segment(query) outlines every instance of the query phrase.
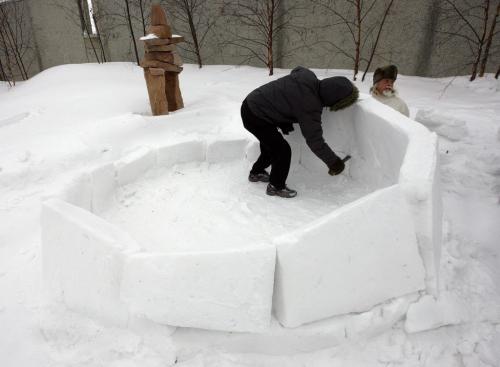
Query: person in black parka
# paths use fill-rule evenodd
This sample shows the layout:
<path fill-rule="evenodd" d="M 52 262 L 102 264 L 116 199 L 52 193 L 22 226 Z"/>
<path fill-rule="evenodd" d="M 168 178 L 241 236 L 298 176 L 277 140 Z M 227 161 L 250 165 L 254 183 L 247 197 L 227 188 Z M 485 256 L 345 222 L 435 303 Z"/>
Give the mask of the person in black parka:
<path fill-rule="evenodd" d="M 244 127 L 259 139 L 261 154 L 251 169 L 248 179 L 252 182 L 269 182 L 266 194 L 289 198 L 296 196 L 297 192 L 287 187 L 286 182 L 290 167 L 291 157 L 291 148 L 278 129 L 285 135 L 294 130 L 292 123 L 298 123 L 302 134 L 311 150 L 327 165 L 330 175 L 336 175 L 342 172 L 344 168 L 344 163 L 332 150 L 324 140 L 323 135 L 321 116 L 324 107 L 329 107 L 333 110 L 338 110 L 350 106 L 357 100 L 359 93 L 356 87 L 345 77 L 332 77 L 319 80 L 313 72 L 306 68 L 299 66 L 292 70 L 290 74 L 261 86 L 250 93 L 243 102 L 241 108 L 241 115 Z M 265 171 L 271 165 L 270 175 Z"/>

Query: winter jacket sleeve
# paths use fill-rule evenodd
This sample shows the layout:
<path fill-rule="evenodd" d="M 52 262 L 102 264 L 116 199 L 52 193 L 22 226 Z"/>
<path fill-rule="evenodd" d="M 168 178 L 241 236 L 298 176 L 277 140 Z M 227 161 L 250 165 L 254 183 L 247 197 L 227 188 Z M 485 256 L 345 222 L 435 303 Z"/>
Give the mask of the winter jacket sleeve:
<path fill-rule="evenodd" d="M 299 122 L 299 126 L 308 146 L 315 155 L 319 157 L 330 169 L 334 164 L 339 158 L 328 145 L 325 141 L 323 137 L 323 133 L 320 116 L 312 120 L 307 121 Z"/>
<path fill-rule="evenodd" d="M 299 66 L 292 70 L 291 75 L 299 81 L 299 96 L 296 100 L 302 102 L 294 104 L 295 115 L 299 124 L 301 132 L 305 139 L 308 146 L 315 155 L 319 158 L 330 168 L 339 158 L 328 145 L 323 138 L 323 132 L 321 119 L 321 115 L 323 108 L 322 103 L 319 97 L 319 82 L 315 75 L 309 70 Z"/>

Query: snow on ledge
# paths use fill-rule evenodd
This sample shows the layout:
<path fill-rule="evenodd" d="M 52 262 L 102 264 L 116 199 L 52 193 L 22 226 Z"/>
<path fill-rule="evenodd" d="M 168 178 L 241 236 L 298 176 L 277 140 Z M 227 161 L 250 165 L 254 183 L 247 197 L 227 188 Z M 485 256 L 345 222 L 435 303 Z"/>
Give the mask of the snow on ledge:
<path fill-rule="evenodd" d="M 160 38 L 156 35 L 157 34 L 151 33 L 145 36 L 140 37 L 140 40 L 143 41 L 155 39 L 156 39 Z"/>
<path fill-rule="evenodd" d="M 375 192 L 298 229 L 293 234 L 269 240 L 269 244 L 215 254 L 199 253 L 147 253 L 122 230 L 95 215 L 105 206 L 116 188 L 135 180 L 154 167 L 169 167 L 177 163 L 194 161 L 221 162 L 237 159 L 254 160 L 256 143 L 245 139 L 228 139 L 212 142 L 195 139 L 160 147 L 142 148 L 115 162 L 87 171 L 68 185 L 60 197 L 43 202 L 42 219 L 42 250 L 44 283 L 51 298 L 65 303 L 73 309 L 123 325 L 129 317 L 144 316 L 157 322 L 173 325 L 226 331 L 261 332 L 271 329 L 271 308 L 283 326 L 292 327 L 349 313 L 366 311 L 381 303 L 423 290 L 433 294 L 437 288 L 440 247 L 441 212 L 436 135 L 398 113 L 370 100 L 362 100 L 345 111 L 324 115 L 324 136 L 336 151 L 352 155 L 348 173 L 353 177 L 368 177 L 378 188 Z M 295 163 L 325 173 L 325 169 L 306 147 L 298 133 L 290 137 Z"/>

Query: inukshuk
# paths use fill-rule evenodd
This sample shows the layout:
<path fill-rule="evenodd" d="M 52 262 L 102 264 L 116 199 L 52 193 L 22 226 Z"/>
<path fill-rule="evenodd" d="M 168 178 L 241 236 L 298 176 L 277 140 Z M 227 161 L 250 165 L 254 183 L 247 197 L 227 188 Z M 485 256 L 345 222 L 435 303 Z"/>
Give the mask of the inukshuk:
<path fill-rule="evenodd" d="M 176 50 L 176 44 L 185 40 L 183 37 L 172 34 L 163 8 L 159 5 L 153 5 L 151 12 L 151 25 L 148 29 L 148 35 L 141 38 L 145 45 L 145 54 L 143 59 L 140 64 L 143 68 L 153 115 L 166 115 L 170 111 L 174 111 L 184 107 L 181 93 L 179 85 L 179 73 L 183 70 L 182 65 L 182 61 Z"/>

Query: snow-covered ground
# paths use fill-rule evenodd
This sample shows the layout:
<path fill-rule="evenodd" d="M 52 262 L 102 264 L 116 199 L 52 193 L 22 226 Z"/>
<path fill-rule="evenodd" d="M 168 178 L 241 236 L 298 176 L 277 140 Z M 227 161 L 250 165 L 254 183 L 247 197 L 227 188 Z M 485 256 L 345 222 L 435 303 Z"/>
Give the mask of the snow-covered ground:
<path fill-rule="evenodd" d="M 350 202 L 369 192 L 369 184 L 355 181 L 339 180 L 334 187 L 326 174 L 323 180 L 307 181 L 308 172 L 300 166 L 294 168 L 292 175 L 300 194 L 296 200 L 283 201 L 272 199 L 262 193 L 265 185 L 247 185 L 248 164 L 243 164 L 240 160 L 235 162 L 209 164 L 189 163 L 178 165 L 175 170 L 169 169 L 159 169 L 148 172 L 143 179 L 120 188 L 117 197 L 117 203 L 100 215 L 121 228 L 125 228 L 149 251 L 208 251 L 243 248 L 260 243 L 297 228 L 332 211 L 343 203 Z M 349 184 L 349 191 L 345 193 L 345 184 Z M 160 230 L 168 224 L 169 231 Z"/>
<path fill-rule="evenodd" d="M 140 147 L 176 141 L 191 133 L 215 138 L 237 136 L 242 130 L 239 114 L 240 103 L 250 90 L 270 80 L 265 70 L 251 67 L 211 66 L 201 69 L 187 64 L 181 76 L 181 86 L 186 108 L 165 117 L 151 117 L 141 69 L 125 62 L 101 65 L 70 65 L 50 69 L 13 88 L 0 87 L 0 326 L 0 366 L 170 366 L 177 358 L 180 366 L 451 366 L 500 366 L 500 165 L 500 82 L 491 76 L 469 83 L 466 77 L 435 79 L 400 76 L 397 82 L 401 96 L 408 102 L 413 117 L 439 134 L 444 208 L 444 235 L 441 265 L 441 297 L 437 300 L 425 299 L 392 329 L 377 336 L 315 352 L 278 355 L 244 353 L 245 345 L 223 351 L 210 343 L 211 336 L 195 330 L 176 338 L 176 329 L 143 321 L 121 329 L 42 302 L 40 243 L 40 201 L 61 190 L 67 181 L 86 168 L 113 161 Z M 327 207 L 344 203 L 364 194 L 367 188 L 360 184 L 349 189 L 347 196 L 338 201 L 342 186 L 329 193 L 320 181 L 308 186 L 301 184 L 302 171 L 292 172 L 301 196 L 290 202 L 275 200 L 269 205 L 265 194 L 254 186 L 232 185 L 233 181 L 217 182 L 225 173 L 245 182 L 246 168 L 232 162 L 218 165 L 185 165 L 180 176 L 173 171 L 125 186 L 119 194 L 119 204 L 103 215 L 132 227 L 145 208 L 159 211 L 160 215 L 145 217 L 135 227 L 144 235 L 144 226 L 155 226 L 171 213 L 163 210 L 169 206 L 179 206 L 177 235 L 190 229 L 189 213 L 200 211 L 208 220 L 201 225 L 218 225 L 225 242 L 239 238 L 231 229 L 234 223 L 249 218 L 248 212 L 257 213 L 241 238 L 254 241 L 255 232 L 284 231 L 296 225 L 296 217 L 291 215 L 285 224 L 267 223 L 268 215 L 262 208 L 290 212 L 300 209 L 303 219 L 322 214 Z M 316 70 L 317 76 L 350 75 L 348 71 Z M 190 186 L 189 193 L 174 197 L 168 193 L 186 184 Z M 253 206 L 243 205 L 233 197 L 250 195 Z M 165 239 L 152 237 L 146 240 L 154 247 Z M 189 204 L 189 196 L 198 194 L 202 200 Z M 367 92 L 371 83 L 357 83 L 361 90 Z M 275 77 L 287 74 L 289 70 L 277 70 Z M 200 230 L 194 234 L 202 237 L 211 232 Z M 229 210 L 233 216 L 221 220 Z M 226 195 L 228 200 L 211 200 Z M 300 205 L 304 197 L 308 198 L 307 205 Z M 222 243 L 214 239 L 208 243 Z"/>

